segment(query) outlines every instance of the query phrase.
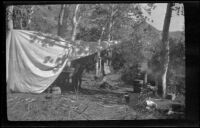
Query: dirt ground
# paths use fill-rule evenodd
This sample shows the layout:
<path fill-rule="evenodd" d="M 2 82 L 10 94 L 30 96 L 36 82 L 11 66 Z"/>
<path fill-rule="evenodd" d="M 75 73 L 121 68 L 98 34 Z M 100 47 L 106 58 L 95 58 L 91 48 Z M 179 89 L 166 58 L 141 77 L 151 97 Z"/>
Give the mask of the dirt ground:
<path fill-rule="evenodd" d="M 40 94 L 18 93 L 7 93 L 7 114 L 8 120 L 13 121 L 23 121 L 30 120 L 28 121 L 55 120 L 130 120 L 153 119 L 162 119 L 171 118 L 171 117 L 164 115 L 154 111 L 149 111 L 146 109 L 144 104 L 138 105 L 139 101 L 138 94 L 132 92 L 133 90 L 131 85 L 126 85 L 120 81 L 120 77 L 119 73 L 114 75 L 109 75 L 108 78 L 110 79 L 111 83 L 116 88 L 110 89 L 100 89 L 98 83 L 93 80 L 92 75 L 88 75 L 84 76 L 82 85 L 82 89 L 76 94 L 71 87 L 63 86 L 62 89 L 62 94 L 60 95 L 51 94 L 46 92 Z M 130 93 L 130 103 L 126 104 L 124 97 L 124 93 Z M 174 118 L 178 117 L 173 117 Z"/>

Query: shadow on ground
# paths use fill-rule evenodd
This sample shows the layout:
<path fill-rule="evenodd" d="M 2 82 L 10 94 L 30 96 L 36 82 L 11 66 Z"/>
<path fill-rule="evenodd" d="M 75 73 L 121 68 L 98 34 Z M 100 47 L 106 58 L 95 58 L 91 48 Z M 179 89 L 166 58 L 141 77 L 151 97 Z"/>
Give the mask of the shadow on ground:
<path fill-rule="evenodd" d="M 121 96 L 122 94 L 123 93 L 118 93 L 110 91 L 105 89 L 106 90 L 102 89 L 99 90 L 95 89 L 91 89 L 82 87 L 82 88 L 78 90 L 79 92 L 80 93 L 86 95 L 105 95 L 109 94 L 117 96 Z M 73 86 L 69 86 L 67 87 L 61 87 L 62 91 L 62 93 L 66 93 L 71 92 L 75 93 L 75 90 Z"/>

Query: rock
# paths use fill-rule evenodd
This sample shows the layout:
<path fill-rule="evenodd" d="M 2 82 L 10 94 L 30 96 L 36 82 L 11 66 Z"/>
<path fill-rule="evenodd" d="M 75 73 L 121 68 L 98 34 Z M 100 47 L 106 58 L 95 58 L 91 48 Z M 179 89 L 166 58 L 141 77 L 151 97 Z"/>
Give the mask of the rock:
<path fill-rule="evenodd" d="M 146 109 L 148 110 L 152 109 L 148 106 L 146 106 Z"/>
<path fill-rule="evenodd" d="M 153 101 L 149 99 L 147 101 L 146 99 L 147 109 L 152 108 L 152 109 L 157 108 L 157 104 Z"/>
<path fill-rule="evenodd" d="M 100 84 L 99 88 L 104 89 L 108 87 L 108 84 L 106 82 L 102 82 L 104 83 Z"/>
<path fill-rule="evenodd" d="M 167 112 L 167 115 L 171 115 L 174 114 L 174 111 L 170 110 Z"/>
<path fill-rule="evenodd" d="M 61 94 L 61 90 L 60 87 L 53 87 L 52 89 L 52 93 L 55 94 Z"/>

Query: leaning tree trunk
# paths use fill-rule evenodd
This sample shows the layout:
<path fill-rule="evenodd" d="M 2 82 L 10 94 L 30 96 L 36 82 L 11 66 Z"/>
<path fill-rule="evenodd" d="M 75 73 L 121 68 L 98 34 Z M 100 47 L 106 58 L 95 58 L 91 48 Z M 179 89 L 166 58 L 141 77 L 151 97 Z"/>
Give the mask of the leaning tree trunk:
<path fill-rule="evenodd" d="M 167 80 L 166 82 L 166 80 L 169 62 L 169 38 L 168 40 L 169 33 L 169 29 L 170 23 L 172 12 L 172 3 L 168 3 L 164 22 L 162 37 L 163 51 L 164 58 L 163 56 L 163 72 L 161 80 L 162 78 L 162 92 L 163 90 L 162 95 L 164 99 L 166 95 Z"/>
<path fill-rule="evenodd" d="M 73 20 L 73 24 L 72 35 L 72 39 L 70 40 L 75 41 L 76 36 L 77 32 L 77 27 L 81 17 L 80 16 L 77 20 L 77 15 L 80 5 L 81 4 L 77 4 L 74 12 Z"/>
<path fill-rule="evenodd" d="M 63 22 L 65 10 L 65 4 L 63 5 L 61 5 L 61 9 L 59 14 L 58 25 L 58 30 L 57 35 L 63 37 L 64 35 L 62 34 L 64 34 L 62 30 L 63 30 Z"/>

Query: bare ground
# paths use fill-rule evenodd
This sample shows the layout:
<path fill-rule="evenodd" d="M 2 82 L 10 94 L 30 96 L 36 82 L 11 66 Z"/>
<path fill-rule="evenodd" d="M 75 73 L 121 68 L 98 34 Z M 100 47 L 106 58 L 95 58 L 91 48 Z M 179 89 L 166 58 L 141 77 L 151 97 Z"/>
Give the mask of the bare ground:
<path fill-rule="evenodd" d="M 139 98 L 138 99 L 139 94 L 132 93 L 132 88 L 130 85 L 126 85 L 119 80 L 119 75 L 110 75 L 109 78 L 112 82 L 115 87 L 114 89 L 99 89 L 98 83 L 93 80 L 91 76 L 88 75 L 83 78 L 82 88 L 77 95 L 71 87 L 66 86 L 62 87 L 62 94 L 58 95 L 46 93 L 37 94 L 21 93 L 7 93 L 7 112 L 8 120 L 15 121 L 24 121 L 29 120 L 33 121 L 50 120 L 129 120 L 152 119 L 158 119 L 175 118 L 179 117 L 170 117 L 154 111 L 148 111 L 145 107 L 144 103 L 140 103 Z M 129 104 L 126 104 L 124 99 L 123 94 L 128 92 L 131 96 Z"/>

